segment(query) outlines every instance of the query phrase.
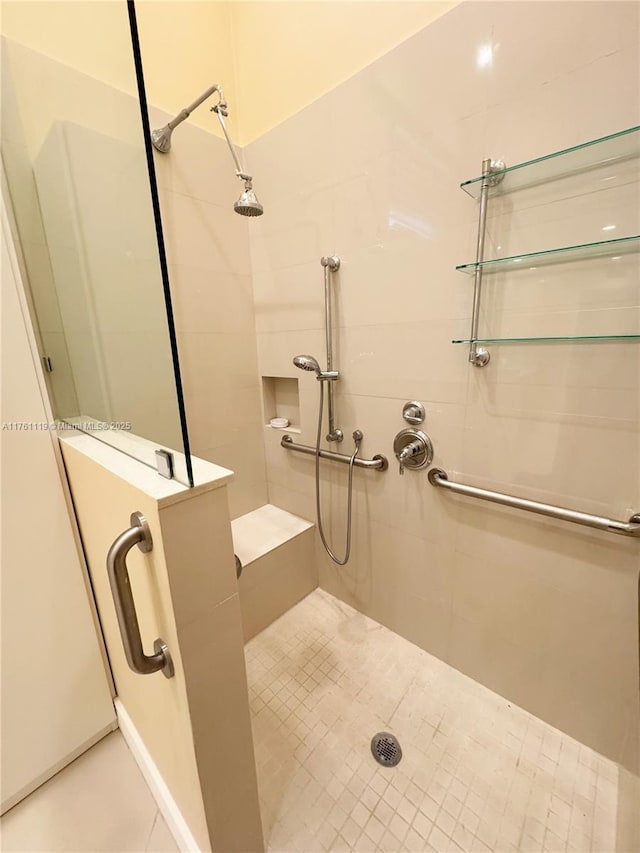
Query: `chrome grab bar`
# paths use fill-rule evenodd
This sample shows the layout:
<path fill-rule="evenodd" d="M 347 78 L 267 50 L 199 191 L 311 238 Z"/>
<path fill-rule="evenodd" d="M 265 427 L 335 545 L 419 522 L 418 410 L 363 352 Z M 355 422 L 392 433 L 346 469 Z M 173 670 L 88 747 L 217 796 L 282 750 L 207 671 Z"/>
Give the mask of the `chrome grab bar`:
<path fill-rule="evenodd" d="M 388 459 L 384 456 L 379 454 L 370 459 L 363 459 L 356 457 L 353 462 L 354 467 L 359 467 L 369 469 L 377 470 L 382 472 L 388 470 Z M 316 448 L 311 446 L 295 444 L 290 435 L 284 435 L 281 440 L 281 446 L 287 449 L 304 454 L 314 456 L 316 455 Z M 345 463 L 349 463 L 351 459 L 350 455 L 343 454 L 331 451 L 321 449 L 318 455 L 322 458 Z"/>
<path fill-rule="evenodd" d="M 576 511 L 566 508 L 517 497 L 480 488 L 449 481 L 447 473 L 443 469 L 434 468 L 429 471 L 428 478 L 431 484 L 440 488 L 445 488 L 457 493 L 504 505 L 571 522 L 625 536 L 640 537 L 640 513 L 633 514 L 628 522 L 622 522 L 617 520 Z"/>
<path fill-rule="evenodd" d="M 126 558 L 130 550 L 137 544 L 141 551 L 148 554 L 153 548 L 152 537 L 147 521 L 141 513 L 135 512 L 130 517 L 131 527 L 118 536 L 111 546 L 107 556 L 107 569 L 123 645 L 128 665 L 137 674 L 151 674 L 160 670 L 168 679 L 174 675 L 174 667 L 168 648 L 161 638 L 156 639 L 153 644 L 154 655 L 144 655 L 141 636 L 126 563 Z"/>

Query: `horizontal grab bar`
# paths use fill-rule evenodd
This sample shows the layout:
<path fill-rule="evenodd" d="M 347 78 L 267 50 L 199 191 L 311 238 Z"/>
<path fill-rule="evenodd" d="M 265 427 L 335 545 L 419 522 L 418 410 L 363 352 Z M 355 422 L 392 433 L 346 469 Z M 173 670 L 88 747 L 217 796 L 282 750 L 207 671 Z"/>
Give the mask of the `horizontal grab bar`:
<path fill-rule="evenodd" d="M 386 457 L 378 454 L 371 459 L 363 459 L 356 457 L 353 463 L 355 467 L 377 470 L 382 472 L 388 470 L 388 461 Z M 283 435 L 281 442 L 281 446 L 289 450 L 312 456 L 316 456 L 316 448 L 311 446 L 295 444 L 290 435 Z M 350 462 L 352 456 L 322 449 L 319 452 L 320 457 L 326 459 L 346 463 Z"/>
<path fill-rule="evenodd" d="M 445 488 L 457 493 L 508 506 L 525 510 L 550 517 L 583 525 L 625 536 L 640 537 L 640 513 L 633 514 L 627 523 L 600 516 L 593 515 L 557 506 L 525 499 L 480 488 L 449 481 L 447 473 L 441 469 L 434 468 L 428 473 L 428 478 L 431 484 L 440 488 Z"/>

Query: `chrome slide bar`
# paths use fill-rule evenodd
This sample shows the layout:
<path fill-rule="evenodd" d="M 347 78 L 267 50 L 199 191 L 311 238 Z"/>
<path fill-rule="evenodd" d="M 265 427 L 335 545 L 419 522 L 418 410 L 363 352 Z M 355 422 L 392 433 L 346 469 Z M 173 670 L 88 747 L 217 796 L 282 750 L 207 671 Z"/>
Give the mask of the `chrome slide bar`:
<path fill-rule="evenodd" d="M 382 472 L 388 470 L 388 461 L 386 457 L 378 454 L 371 459 L 363 459 L 356 457 L 353 462 L 353 466 L 363 468 L 377 470 Z M 290 435 L 284 435 L 281 440 L 281 446 L 289 450 L 308 455 L 316 456 L 316 448 L 311 446 L 295 444 Z M 322 458 L 345 463 L 349 463 L 351 459 L 350 455 L 335 452 L 321 449 L 318 454 Z"/>
<path fill-rule="evenodd" d="M 174 667 L 168 648 L 161 638 L 156 639 L 153 644 L 154 654 L 148 656 L 144 654 L 141 636 L 126 563 L 126 558 L 130 550 L 137 544 L 141 551 L 148 554 L 153 548 L 151 533 L 147 521 L 141 513 L 135 511 L 130 517 L 131 527 L 118 536 L 110 548 L 107 557 L 107 569 L 117 617 L 126 658 L 130 669 L 139 674 L 151 674 L 160 670 L 168 679 L 174 675 Z"/>
<path fill-rule="evenodd" d="M 633 514 L 627 523 L 616 520 L 572 510 L 567 508 L 534 501 L 459 483 L 449 481 L 447 473 L 443 469 L 434 468 L 429 471 L 428 478 L 432 485 L 440 488 L 444 488 L 460 494 L 520 509 L 625 536 L 640 537 L 640 513 Z"/>
<path fill-rule="evenodd" d="M 341 261 L 337 255 L 321 257 L 321 264 L 324 270 L 324 296 L 327 373 L 333 372 L 333 320 L 331 286 L 331 274 L 339 270 Z M 327 384 L 328 418 L 328 433 L 325 439 L 330 442 L 341 442 L 343 438 L 343 431 L 335 427 L 334 383 L 330 380 Z"/>

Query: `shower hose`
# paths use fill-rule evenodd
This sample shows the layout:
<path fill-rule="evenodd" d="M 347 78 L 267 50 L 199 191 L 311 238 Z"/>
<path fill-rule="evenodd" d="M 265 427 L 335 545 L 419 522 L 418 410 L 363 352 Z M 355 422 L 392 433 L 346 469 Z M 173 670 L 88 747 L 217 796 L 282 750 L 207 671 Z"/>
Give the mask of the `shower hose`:
<path fill-rule="evenodd" d="M 359 451 L 362 434 L 359 430 L 354 431 L 353 436 L 355 444 L 354 450 L 349 460 L 347 518 L 347 527 L 346 542 L 344 558 L 340 559 L 332 550 L 327 541 L 323 527 L 320 497 L 320 448 L 322 433 L 322 427 L 324 403 L 324 382 L 320 380 L 320 397 L 315 462 L 316 505 L 318 528 L 322 543 L 328 555 L 338 565 L 343 566 L 349 561 L 351 543 L 352 509 L 352 490 L 354 461 Z"/>

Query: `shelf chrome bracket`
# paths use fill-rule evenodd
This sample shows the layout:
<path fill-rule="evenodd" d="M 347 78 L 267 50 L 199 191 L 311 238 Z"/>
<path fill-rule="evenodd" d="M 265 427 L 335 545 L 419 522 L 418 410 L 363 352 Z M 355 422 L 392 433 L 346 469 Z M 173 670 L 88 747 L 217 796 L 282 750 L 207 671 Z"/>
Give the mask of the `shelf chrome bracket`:
<path fill-rule="evenodd" d="M 488 198 L 489 190 L 499 184 L 504 178 L 504 171 L 507 165 L 502 161 L 497 161 L 487 158 L 482 162 L 482 182 L 481 186 L 479 218 L 476 252 L 476 264 L 474 276 L 474 290 L 470 339 L 469 362 L 475 366 L 482 367 L 489 363 L 490 355 L 486 349 L 477 345 L 479 318 L 482 284 L 483 269 L 481 265 L 484 258 Z"/>

